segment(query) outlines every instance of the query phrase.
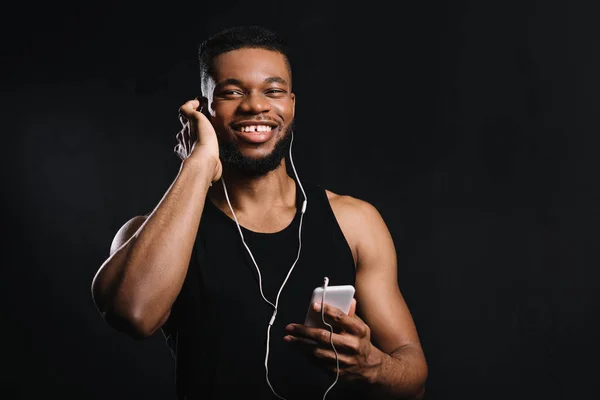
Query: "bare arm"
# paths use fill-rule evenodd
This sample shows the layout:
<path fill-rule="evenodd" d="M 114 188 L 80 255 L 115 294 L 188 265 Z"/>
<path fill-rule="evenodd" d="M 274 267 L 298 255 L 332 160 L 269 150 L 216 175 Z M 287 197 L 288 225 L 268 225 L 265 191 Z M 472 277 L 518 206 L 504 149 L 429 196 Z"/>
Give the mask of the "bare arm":
<path fill-rule="evenodd" d="M 170 313 L 171 308 L 181 289 L 185 278 L 208 190 L 212 181 L 220 177 L 221 170 L 215 133 L 207 119 L 195 111 L 198 101 L 187 102 L 181 109 L 189 119 L 188 130 L 199 131 L 201 145 L 177 148 L 185 157 L 178 175 L 155 209 L 146 217 L 139 216 L 130 220 L 119 230 L 112 243 L 110 256 L 101 266 L 92 281 L 92 297 L 98 309 L 107 322 L 117 330 L 126 332 L 136 338 L 148 337 L 163 325 Z"/>
<path fill-rule="evenodd" d="M 168 317 L 172 306 L 183 284 L 197 232 L 211 176 L 208 169 L 184 162 L 177 177 L 159 204 L 148 217 L 136 217 L 129 221 L 119 230 L 112 244 L 110 257 L 103 263 L 92 282 L 92 295 L 98 309 L 110 325 L 135 337 L 147 337 L 159 329 Z"/>
<path fill-rule="evenodd" d="M 380 214 L 371 204 L 354 199 L 358 208 L 353 215 L 354 232 L 359 232 L 356 249 L 357 263 L 356 286 L 357 310 L 370 330 L 371 341 L 375 347 L 381 351 L 381 359 L 371 382 L 381 398 L 422 398 L 428 371 L 425 359 L 414 322 L 398 286 L 396 250 L 391 235 Z"/>
<path fill-rule="evenodd" d="M 326 329 L 290 323 L 286 328 L 285 341 L 305 352 L 310 359 L 332 373 L 339 374 L 340 378 L 369 392 L 369 399 L 420 399 L 424 394 L 424 385 L 429 372 L 412 317 L 398 286 L 396 253 L 392 238 L 381 216 L 373 206 L 363 201 L 347 196 L 339 196 L 329 192 L 328 196 L 337 219 L 352 251 L 356 265 L 355 298 L 348 313 L 327 304 L 323 305 L 322 312 L 333 328 L 333 333 Z"/>

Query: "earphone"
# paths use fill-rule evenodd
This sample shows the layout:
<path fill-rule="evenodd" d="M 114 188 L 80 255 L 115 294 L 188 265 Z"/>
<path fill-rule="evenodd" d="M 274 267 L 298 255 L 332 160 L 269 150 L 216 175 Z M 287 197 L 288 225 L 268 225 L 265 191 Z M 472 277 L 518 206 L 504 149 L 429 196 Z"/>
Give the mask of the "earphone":
<path fill-rule="evenodd" d="M 250 249 L 246 243 L 238 220 L 231 204 L 226 187 L 225 180 L 221 176 L 221 180 L 225 196 L 230 210 L 232 214 L 239 232 L 242 242 L 248 253 L 258 273 L 259 287 L 260 293 L 265 302 L 272 306 L 274 310 L 267 327 L 265 359 L 264 363 L 266 382 L 273 393 L 278 399 L 287 400 L 275 391 L 269 379 L 268 363 L 270 343 L 270 330 L 276 318 L 279 300 L 280 295 L 299 259 L 302 246 L 301 234 L 303 218 L 307 208 L 307 197 L 299 178 L 293 162 L 292 153 L 292 146 L 294 137 L 292 129 L 289 153 L 290 163 L 294 172 L 296 179 L 304 197 L 301 212 L 298 235 L 299 243 L 298 252 L 296 258 L 286 276 L 277 294 L 274 304 L 266 298 L 263 292 L 262 285 L 262 278 L 260 270 Z M 331 389 L 337 382 L 339 375 L 339 363 L 338 354 L 333 343 L 333 327 L 325 321 L 324 315 L 325 294 L 329 279 L 325 276 L 324 281 L 321 308 L 321 312 L 322 322 L 328 326 L 330 330 L 330 342 L 336 356 L 336 379 L 323 395 L 323 400 Z"/>
<path fill-rule="evenodd" d="M 321 317 L 323 324 L 329 328 L 330 332 L 330 344 L 335 354 L 336 358 L 336 377 L 334 381 L 331 385 L 326 391 L 323 396 L 323 400 L 325 400 L 327 394 L 334 386 L 337 382 L 339 378 L 339 357 L 337 351 L 333 342 L 333 327 L 329 323 L 325 321 L 324 312 L 325 297 L 327 288 L 329 282 L 329 278 L 325 276 L 324 280 L 322 297 L 321 302 Z"/>

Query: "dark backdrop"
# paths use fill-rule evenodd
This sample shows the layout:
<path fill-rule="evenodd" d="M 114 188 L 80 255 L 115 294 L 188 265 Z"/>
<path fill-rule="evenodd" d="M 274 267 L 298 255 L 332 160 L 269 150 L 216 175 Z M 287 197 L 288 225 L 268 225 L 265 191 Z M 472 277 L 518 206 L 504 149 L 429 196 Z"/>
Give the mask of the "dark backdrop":
<path fill-rule="evenodd" d="M 140 343 L 111 330 L 95 311 L 90 294 L 91 279 L 107 255 L 114 233 L 128 218 L 152 210 L 174 178 L 180 164 L 172 151 L 179 126 L 176 109 L 199 92 L 196 45 L 216 29 L 240 23 L 259 23 L 281 30 L 292 46 L 297 112 L 296 164 L 301 178 L 316 181 L 335 191 L 365 199 L 380 209 L 398 246 L 399 283 L 416 321 L 430 368 L 428 399 L 588 399 L 598 392 L 598 229 L 599 77 L 598 24 L 592 3 L 533 1 L 364 2 L 357 4 L 322 1 L 198 2 L 58 2 L 6 4 L 2 16 L 2 111 L 3 169 L 3 255 L 0 288 L 2 307 L 2 389 L 7 399 L 34 399 L 41 394 L 77 399 L 174 399 L 174 365 L 160 334 Z"/>

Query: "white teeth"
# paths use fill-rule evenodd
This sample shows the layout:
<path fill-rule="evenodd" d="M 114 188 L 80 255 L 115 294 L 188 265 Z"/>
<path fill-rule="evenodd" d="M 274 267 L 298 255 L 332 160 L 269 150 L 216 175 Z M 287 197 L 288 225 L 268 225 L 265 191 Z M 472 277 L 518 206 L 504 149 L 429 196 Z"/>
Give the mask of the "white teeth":
<path fill-rule="evenodd" d="M 239 129 L 243 132 L 267 132 L 272 130 L 272 126 L 262 125 L 255 125 L 251 126 L 244 126 Z"/>

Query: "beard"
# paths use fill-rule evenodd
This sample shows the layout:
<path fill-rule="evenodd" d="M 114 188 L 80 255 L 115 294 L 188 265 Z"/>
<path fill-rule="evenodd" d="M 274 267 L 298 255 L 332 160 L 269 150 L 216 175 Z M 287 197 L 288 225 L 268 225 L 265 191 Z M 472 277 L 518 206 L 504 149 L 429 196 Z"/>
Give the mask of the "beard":
<path fill-rule="evenodd" d="M 244 156 L 232 141 L 219 140 L 219 144 L 220 158 L 223 165 L 234 169 L 243 176 L 252 177 L 262 176 L 274 170 L 280 165 L 283 158 L 288 154 L 292 139 L 292 134 L 294 127 L 294 120 L 290 124 L 286 129 L 283 135 L 277 142 L 273 150 L 266 156 L 259 158 L 252 158 Z"/>

